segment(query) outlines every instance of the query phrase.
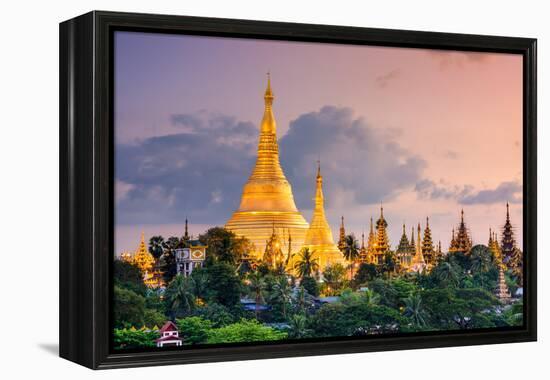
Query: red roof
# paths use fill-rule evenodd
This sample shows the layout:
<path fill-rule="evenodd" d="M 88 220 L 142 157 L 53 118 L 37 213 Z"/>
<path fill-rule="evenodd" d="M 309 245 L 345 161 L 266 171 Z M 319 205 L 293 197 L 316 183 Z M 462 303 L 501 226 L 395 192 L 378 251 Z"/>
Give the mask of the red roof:
<path fill-rule="evenodd" d="M 177 326 L 171 321 L 167 321 L 162 327 L 160 330 L 160 334 L 167 331 L 178 331 Z"/>

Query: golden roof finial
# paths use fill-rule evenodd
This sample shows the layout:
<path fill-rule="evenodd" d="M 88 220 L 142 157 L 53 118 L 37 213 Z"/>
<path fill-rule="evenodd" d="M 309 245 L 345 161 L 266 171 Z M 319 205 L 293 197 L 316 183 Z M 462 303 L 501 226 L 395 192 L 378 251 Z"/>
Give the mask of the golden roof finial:
<path fill-rule="evenodd" d="M 317 161 L 318 166 L 317 170 L 318 168 L 317 173 L 317 178 L 320 178 L 321 177 L 321 173 L 320 158 Z"/>
<path fill-rule="evenodd" d="M 270 73 L 268 70 L 267 75 L 267 85 L 266 90 L 264 96 L 265 101 L 266 105 L 267 106 L 272 104 L 274 97 L 271 87 L 270 78 Z"/>

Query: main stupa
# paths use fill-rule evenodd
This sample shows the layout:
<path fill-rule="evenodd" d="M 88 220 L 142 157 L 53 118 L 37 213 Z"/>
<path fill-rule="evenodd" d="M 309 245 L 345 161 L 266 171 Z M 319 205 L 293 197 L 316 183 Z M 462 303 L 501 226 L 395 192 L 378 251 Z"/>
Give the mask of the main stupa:
<path fill-rule="evenodd" d="M 272 108 L 274 98 L 268 73 L 268 82 L 264 97 L 265 103 L 265 109 L 261 124 L 256 163 L 251 175 L 244 186 L 239 207 L 226 224 L 226 229 L 233 231 L 236 235 L 245 237 L 251 241 L 255 247 L 254 256 L 258 258 L 264 253 L 267 241 L 271 237 L 275 230 L 282 231 L 281 235 L 288 236 L 292 239 L 292 251 L 296 252 L 302 247 L 309 225 L 297 208 L 293 197 L 291 185 L 286 178 L 280 164 L 276 130 L 276 123 Z"/>

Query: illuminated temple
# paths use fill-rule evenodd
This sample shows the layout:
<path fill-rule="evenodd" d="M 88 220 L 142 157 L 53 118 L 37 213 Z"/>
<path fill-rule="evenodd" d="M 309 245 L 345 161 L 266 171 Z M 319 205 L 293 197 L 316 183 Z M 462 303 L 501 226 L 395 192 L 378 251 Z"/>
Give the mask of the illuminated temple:
<path fill-rule="evenodd" d="M 276 123 L 272 108 L 274 98 L 268 74 L 268 82 L 264 97 L 265 107 L 263 118 L 261 124 L 256 163 L 251 175 L 244 186 L 239 207 L 226 224 L 226 228 L 238 235 L 248 238 L 255 245 L 255 257 L 260 257 L 264 253 L 267 242 L 275 231 L 282 231 L 281 235 L 291 236 L 293 251 L 298 251 L 303 245 L 309 225 L 296 207 L 291 186 L 285 176 L 280 164 L 276 127 Z"/>
<path fill-rule="evenodd" d="M 316 179 L 316 191 L 314 201 L 314 207 L 313 214 L 309 228 L 307 231 L 304 246 L 314 253 L 314 257 L 318 258 L 319 266 L 323 271 L 326 267 L 337 263 L 344 264 L 345 262 L 344 258 L 338 247 L 334 242 L 331 229 L 326 219 L 324 207 L 324 198 L 322 188 L 323 179 L 321 175 L 319 162 Z"/>

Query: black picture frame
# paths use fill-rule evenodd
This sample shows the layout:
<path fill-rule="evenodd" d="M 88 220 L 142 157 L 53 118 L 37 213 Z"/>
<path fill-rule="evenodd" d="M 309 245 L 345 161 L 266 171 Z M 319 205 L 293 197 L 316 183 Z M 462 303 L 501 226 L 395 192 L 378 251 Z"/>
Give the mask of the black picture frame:
<path fill-rule="evenodd" d="M 537 183 L 536 126 L 537 122 L 536 39 L 394 30 L 272 22 L 94 11 L 60 23 L 60 310 L 60 356 L 90 368 L 97 369 L 316 355 L 534 341 L 537 336 Z M 325 341 L 306 341 L 271 344 L 213 347 L 128 353 L 116 353 L 111 350 L 110 340 L 111 286 L 111 267 L 113 255 L 113 210 L 114 202 L 113 179 L 113 33 L 116 29 L 162 33 L 180 33 L 198 35 L 333 43 L 469 51 L 514 53 L 523 55 L 523 162 L 524 300 L 524 327 L 503 330 L 479 330 L 463 332 L 443 332 L 397 336 L 386 336 L 363 339 L 329 339 Z"/>

